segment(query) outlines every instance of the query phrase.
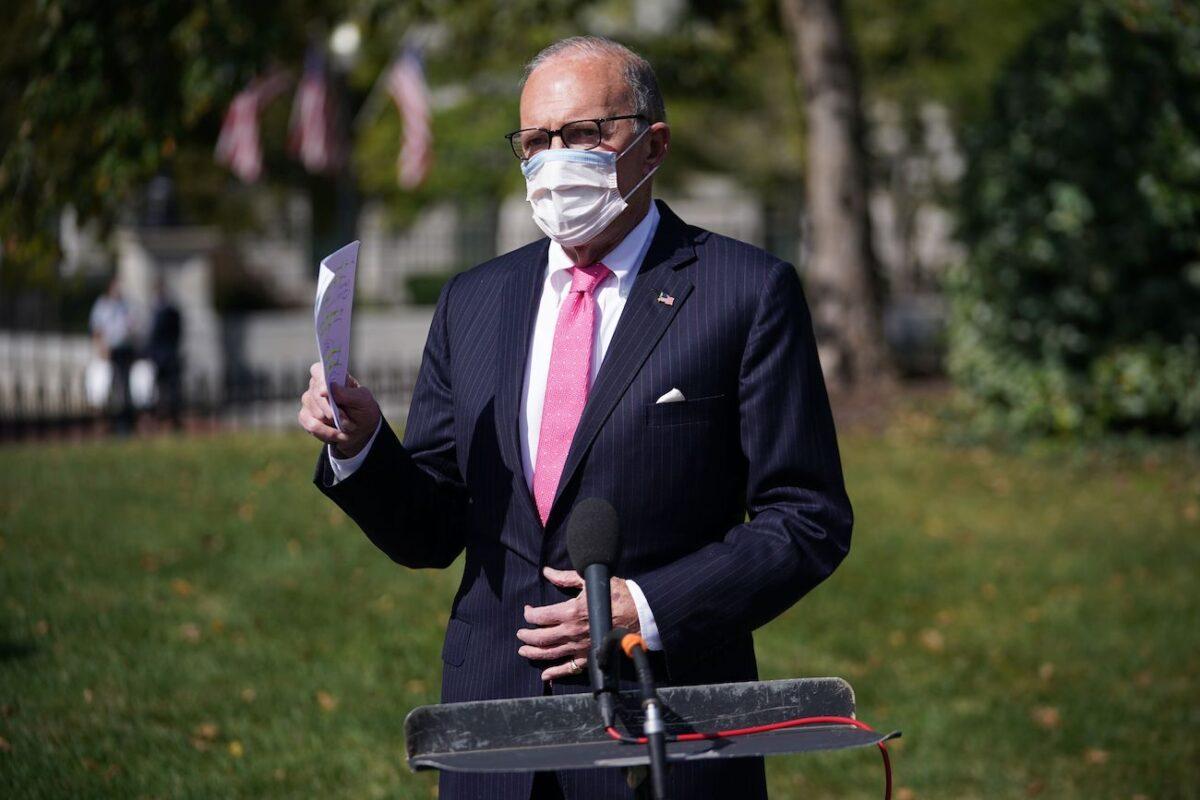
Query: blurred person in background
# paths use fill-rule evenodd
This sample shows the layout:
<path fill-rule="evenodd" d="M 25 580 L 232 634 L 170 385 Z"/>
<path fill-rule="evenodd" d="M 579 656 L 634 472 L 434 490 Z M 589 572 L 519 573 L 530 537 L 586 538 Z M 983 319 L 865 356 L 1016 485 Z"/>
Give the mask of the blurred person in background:
<path fill-rule="evenodd" d="M 611 40 L 579 36 L 550 45 L 529 63 L 520 101 L 520 129 L 508 135 L 511 155 L 524 174 L 534 219 L 546 237 L 452 278 L 438 300 L 401 444 L 368 388 L 351 379 L 332 388 L 343 427 L 336 429 L 319 362 L 301 399 L 300 424 L 322 443 L 314 480 L 392 560 L 410 567 L 448 567 L 465 551 L 463 580 L 453 604 L 442 654 L 442 702 L 589 692 L 587 605 L 566 549 L 567 520 L 578 500 L 601 497 L 619 511 L 622 544 L 611 583 L 613 622 L 644 636 L 659 685 L 693 685 L 758 679 L 752 632 L 791 606 L 833 571 L 849 550 L 852 516 L 808 310 L 794 266 L 758 248 L 688 225 L 652 195 L 651 178 L 667 157 L 671 136 L 656 77 L 646 60 Z M 440 774 L 442 800 L 599 799 L 631 796 L 621 771 L 596 769 L 533 774 Z M 673 765 L 669 777 L 671 797 L 751 800 L 767 796 L 762 758 Z"/>
<path fill-rule="evenodd" d="M 155 377 L 156 415 L 160 421 L 169 421 L 173 428 L 181 428 L 182 395 L 181 390 L 182 367 L 181 346 L 183 328 L 181 313 L 168 294 L 164 279 L 160 276 L 156 282 L 156 296 L 151 318 L 150 330 L 145 349 L 145 357 L 153 364 Z"/>
<path fill-rule="evenodd" d="M 110 366 L 111 380 L 108 396 L 108 407 L 112 410 L 116 433 L 123 434 L 133 432 L 134 410 L 130 389 L 130 371 L 136 355 L 134 321 L 130 307 L 122 295 L 119 278 L 114 275 L 105 291 L 94 303 L 89 316 L 89 327 L 96 357 Z"/>

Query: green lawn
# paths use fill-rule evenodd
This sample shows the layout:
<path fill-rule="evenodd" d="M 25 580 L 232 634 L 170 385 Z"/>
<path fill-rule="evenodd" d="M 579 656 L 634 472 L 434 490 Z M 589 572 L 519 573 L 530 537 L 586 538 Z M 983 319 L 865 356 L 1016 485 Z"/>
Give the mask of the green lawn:
<path fill-rule="evenodd" d="M 432 797 L 435 777 L 410 774 L 403 762 L 402 718 L 412 706 L 437 700 L 440 640 L 458 572 L 409 572 L 394 566 L 309 485 L 314 447 L 300 436 L 232 434 L 221 438 L 5 448 L 0 512 L 0 797 Z M 1176 798 L 1200 796 L 1200 463 L 1175 447 L 1115 456 L 1056 447 L 1015 454 L 941 444 L 921 418 L 908 418 L 881 434 L 851 434 L 842 439 L 848 480 L 857 513 L 855 548 L 839 573 L 757 637 L 763 676 L 842 675 L 855 684 L 862 719 L 906 734 L 894 749 L 899 798 Z M 775 798 L 878 797 L 882 775 L 875 752 L 857 751 L 775 759 L 768 765 Z"/>

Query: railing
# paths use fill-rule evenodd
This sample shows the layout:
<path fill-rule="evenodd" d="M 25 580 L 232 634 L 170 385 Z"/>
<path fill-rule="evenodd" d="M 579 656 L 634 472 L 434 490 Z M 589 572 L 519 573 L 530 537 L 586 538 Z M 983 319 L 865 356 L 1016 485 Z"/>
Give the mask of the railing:
<path fill-rule="evenodd" d="M 222 376 L 202 375 L 189 376 L 182 384 L 177 415 L 162 403 L 154 402 L 123 416 L 116 398 L 110 398 L 103 407 L 96 408 L 88 402 L 83 371 L 76 369 L 10 375 L 0 382 L 0 443 L 24 440 L 93 438 L 128 429 L 132 434 L 175 428 L 193 432 L 243 428 L 265 428 L 282 429 L 296 425 L 300 396 L 307 387 L 309 364 L 298 364 L 270 369 L 247 370 Z M 407 413 L 418 369 L 418 364 L 395 364 L 363 368 L 360 382 L 371 389 L 386 415 L 402 422 Z"/>

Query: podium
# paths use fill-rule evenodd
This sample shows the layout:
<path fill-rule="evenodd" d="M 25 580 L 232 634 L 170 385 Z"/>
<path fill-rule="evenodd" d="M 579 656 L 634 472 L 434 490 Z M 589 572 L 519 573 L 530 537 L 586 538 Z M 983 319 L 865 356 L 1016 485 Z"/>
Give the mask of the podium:
<path fill-rule="evenodd" d="M 637 767 L 649 763 L 646 746 L 615 740 L 603 729 L 592 693 L 471 702 L 417 707 L 405 719 L 407 760 L 413 771 L 429 769 L 469 772 L 510 772 Z M 801 718 L 822 717 L 855 717 L 853 688 L 841 678 L 812 678 L 663 688 L 658 690 L 668 736 L 759 727 Z M 844 723 L 806 725 L 726 738 L 667 742 L 667 763 L 833 750 L 880 745 L 900 734 L 866 730 Z M 629 691 L 618 694 L 618 732 L 630 737 L 641 736 L 644 717 L 639 692 Z"/>

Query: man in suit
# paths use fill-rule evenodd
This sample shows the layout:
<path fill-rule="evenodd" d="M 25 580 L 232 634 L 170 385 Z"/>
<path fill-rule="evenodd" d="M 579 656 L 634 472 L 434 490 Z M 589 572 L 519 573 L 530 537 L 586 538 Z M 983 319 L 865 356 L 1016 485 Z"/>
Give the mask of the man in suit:
<path fill-rule="evenodd" d="M 614 623 L 643 633 L 661 684 L 696 684 L 757 679 L 751 632 L 788 608 L 832 572 L 848 550 L 852 519 L 809 315 L 794 267 L 757 248 L 687 225 L 652 195 L 652 176 L 670 151 L 670 131 L 654 74 L 645 60 L 610 40 L 579 36 L 550 46 L 530 63 L 520 99 L 521 129 L 508 136 L 526 177 L 534 219 L 549 236 L 457 276 L 444 287 L 435 312 L 402 443 L 383 419 L 369 390 L 352 380 L 332 390 L 344 424 L 336 430 L 318 364 L 301 402 L 300 424 L 324 443 L 314 481 L 383 551 L 405 567 L 447 567 L 465 552 L 465 565 L 443 648 L 443 702 L 587 692 L 588 617 L 580 577 L 570 569 L 563 528 L 572 508 L 581 498 L 604 498 L 620 515 L 622 547 L 611 586 Z M 442 798 L 600 798 L 628 796 L 620 770 L 540 774 L 441 775 Z M 760 758 L 673 767 L 671 796 L 692 798 L 763 797 L 767 792 Z"/>

